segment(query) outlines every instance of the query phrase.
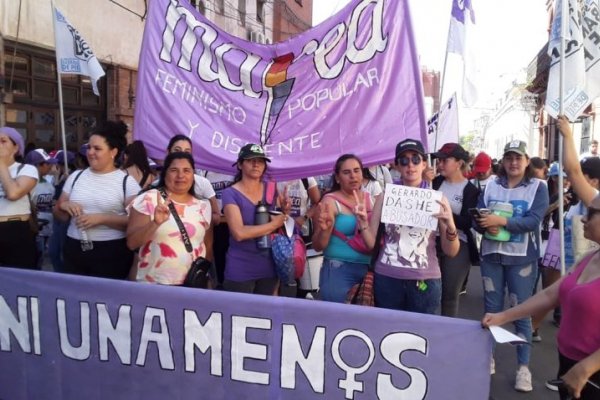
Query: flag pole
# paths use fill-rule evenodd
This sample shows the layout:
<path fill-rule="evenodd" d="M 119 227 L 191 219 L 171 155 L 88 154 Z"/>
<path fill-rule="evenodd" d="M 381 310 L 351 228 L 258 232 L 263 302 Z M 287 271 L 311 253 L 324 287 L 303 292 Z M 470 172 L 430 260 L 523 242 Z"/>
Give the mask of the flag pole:
<path fill-rule="evenodd" d="M 565 257 L 564 222 L 564 195 L 563 168 L 564 150 L 563 152 L 564 140 L 562 134 L 559 134 L 559 139 L 558 143 L 559 155 L 558 154 L 559 163 L 558 188 L 559 216 L 560 260 L 561 275 L 564 276 L 566 272 Z M 565 42 L 567 35 L 568 11 L 568 0 L 560 0 L 561 7 L 560 11 L 561 15 L 560 52 L 559 77 L 559 115 L 564 115 L 564 95 L 565 59 Z"/>
<path fill-rule="evenodd" d="M 439 104 L 437 112 L 438 114 L 438 122 L 436 125 L 434 143 L 434 147 L 433 152 L 437 151 L 438 129 L 439 129 L 440 115 L 441 107 L 443 100 L 443 93 L 447 66 L 448 54 L 449 42 L 451 27 L 452 13 L 450 13 L 450 18 L 449 18 L 447 39 L 445 56 L 444 61 L 441 79 L 440 81 L 439 100 L 438 102 Z"/>
<path fill-rule="evenodd" d="M 62 84 L 60 68 L 58 53 L 56 50 L 56 11 L 53 0 L 51 0 L 52 16 L 53 25 L 55 42 L 55 49 L 56 63 L 58 88 L 59 108 L 59 114 L 61 134 L 63 154 L 63 160 L 65 169 L 65 173 L 68 175 L 69 171 L 68 166 L 66 139 L 64 117 L 63 97 L 62 88 Z"/>

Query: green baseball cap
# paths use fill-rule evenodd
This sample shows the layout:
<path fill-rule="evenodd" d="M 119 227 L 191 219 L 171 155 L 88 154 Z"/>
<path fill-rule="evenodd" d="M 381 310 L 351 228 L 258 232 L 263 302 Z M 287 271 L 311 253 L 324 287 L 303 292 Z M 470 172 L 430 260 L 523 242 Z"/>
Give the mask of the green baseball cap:
<path fill-rule="evenodd" d="M 506 144 L 504 148 L 504 155 L 507 153 L 511 152 L 527 156 L 527 143 L 519 140 L 513 140 Z"/>

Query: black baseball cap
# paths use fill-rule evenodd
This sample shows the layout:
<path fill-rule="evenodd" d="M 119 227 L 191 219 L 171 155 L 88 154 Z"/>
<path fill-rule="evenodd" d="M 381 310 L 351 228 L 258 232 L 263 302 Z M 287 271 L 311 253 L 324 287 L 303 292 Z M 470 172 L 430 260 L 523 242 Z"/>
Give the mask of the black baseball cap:
<path fill-rule="evenodd" d="M 595 179 L 600 179 L 600 158 L 593 156 L 591 157 L 586 157 L 580 161 L 580 165 L 583 173 L 592 179 L 597 178 Z"/>
<path fill-rule="evenodd" d="M 401 154 L 407 151 L 413 151 L 425 156 L 425 151 L 423 145 L 420 141 L 413 139 L 405 139 L 397 144 L 396 148 L 395 157 L 396 162 Z"/>
<path fill-rule="evenodd" d="M 243 160 L 247 160 L 257 158 L 261 158 L 268 162 L 272 161 L 266 156 L 263 147 L 257 144 L 248 143 L 241 148 L 238 154 L 237 161 L 231 166 L 235 166 L 239 162 Z"/>
<path fill-rule="evenodd" d="M 452 157 L 458 160 L 462 160 L 467 161 L 469 160 L 469 154 L 460 144 L 456 143 L 446 143 L 436 152 L 432 154 L 433 157 L 441 159 Z"/>

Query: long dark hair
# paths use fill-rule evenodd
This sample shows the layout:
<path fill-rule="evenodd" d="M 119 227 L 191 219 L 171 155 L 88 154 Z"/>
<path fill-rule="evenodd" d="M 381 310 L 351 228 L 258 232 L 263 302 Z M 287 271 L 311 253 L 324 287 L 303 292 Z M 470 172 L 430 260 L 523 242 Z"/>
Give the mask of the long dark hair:
<path fill-rule="evenodd" d="M 118 152 L 114 160 L 119 160 L 121 155 L 121 154 L 127 145 L 127 140 L 126 136 L 128 129 L 127 125 L 122 121 L 112 121 L 108 120 L 103 123 L 92 131 L 89 135 L 97 135 L 103 137 L 111 150 L 116 148 Z"/>
<path fill-rule="evenodd" d="M 351 159 L 355 160 L 359 163 L 361 170 L 365 170 L 364 169 L 362 162 L 360 158 L 354 154 L 344 154 L 338 158 L 334 166 L 334 172 L 332 178 L 332 184 L 330 192 L 334 192 L 341 189 L 339 182 L 335 178 L 340 172 L 342 164 L 346 161 Z"/>
<path fill-rule="evenodd" d="M 375 181 L 377 180 L 371 172 L 369 168 L 367 167 L 363 167 L 365 168 L 362 168 L 363 179 L 366 179 L 370 181 Z M 375 167 L 378 168 L 378 166 Z"/>
<path fill-rule="evenodd" d="M 193 147 L 192 142 L 190 138 L 182 134 L 178 134 L 174 136 L 170 139 L 170 140 L 167 147 L 167 153 L 170 153 L 172 148 L 177 141 L 181 141 L 182 140 L 186 141 L 191 145 L 189 146 Z"/>
<path fill-rule="evenodd" d="M 142 141 L 136 140 L 127 146 L 124 151 L 125 155 L 127 155 L 127 161 L 124 163 L 123 168 L 127 168 L 136 165 L 144 175 L 150 174 L 151 170 L 148 161 L 147 153 L 144 145 Z"/>
<path fill-rule="evenodd" d="M 180 152 L 175 152 L 173 153 L 169 153 L 165 159 L 164 164 L 159 176 L 159 180 L 157 188 L 165 188 L 165 181 L 167 172 L 171 164 L 176 160 L 180 159 L 184 159 L 189 162 L 193 171 L 195 165 L 193 157 L 190 153 Z M 195 181 L 187 192 L 193 196 L 195 196 L 195 191 L 194 189 L 195 185 Z"/>

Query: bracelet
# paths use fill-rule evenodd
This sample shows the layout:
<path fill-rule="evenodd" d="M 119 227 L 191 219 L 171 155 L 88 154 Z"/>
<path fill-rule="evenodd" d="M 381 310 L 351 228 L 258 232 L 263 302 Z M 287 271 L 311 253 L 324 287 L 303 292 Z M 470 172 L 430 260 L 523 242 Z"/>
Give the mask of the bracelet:
<path fill-rule="evenodd" d="M 357 232 L 361 232 L 366 230 L 370 227 L 368 225 L 364 227 L 360 227 L 360 225 L 357 230 L 359 231 Z"/>
<path fill-rule="evenodd" d="M 453 241 L 457 239 L 458 235 L 458 234 L 456 230 L 453 232 L 446 231 L 446 239 L 449 241 Z"/>

